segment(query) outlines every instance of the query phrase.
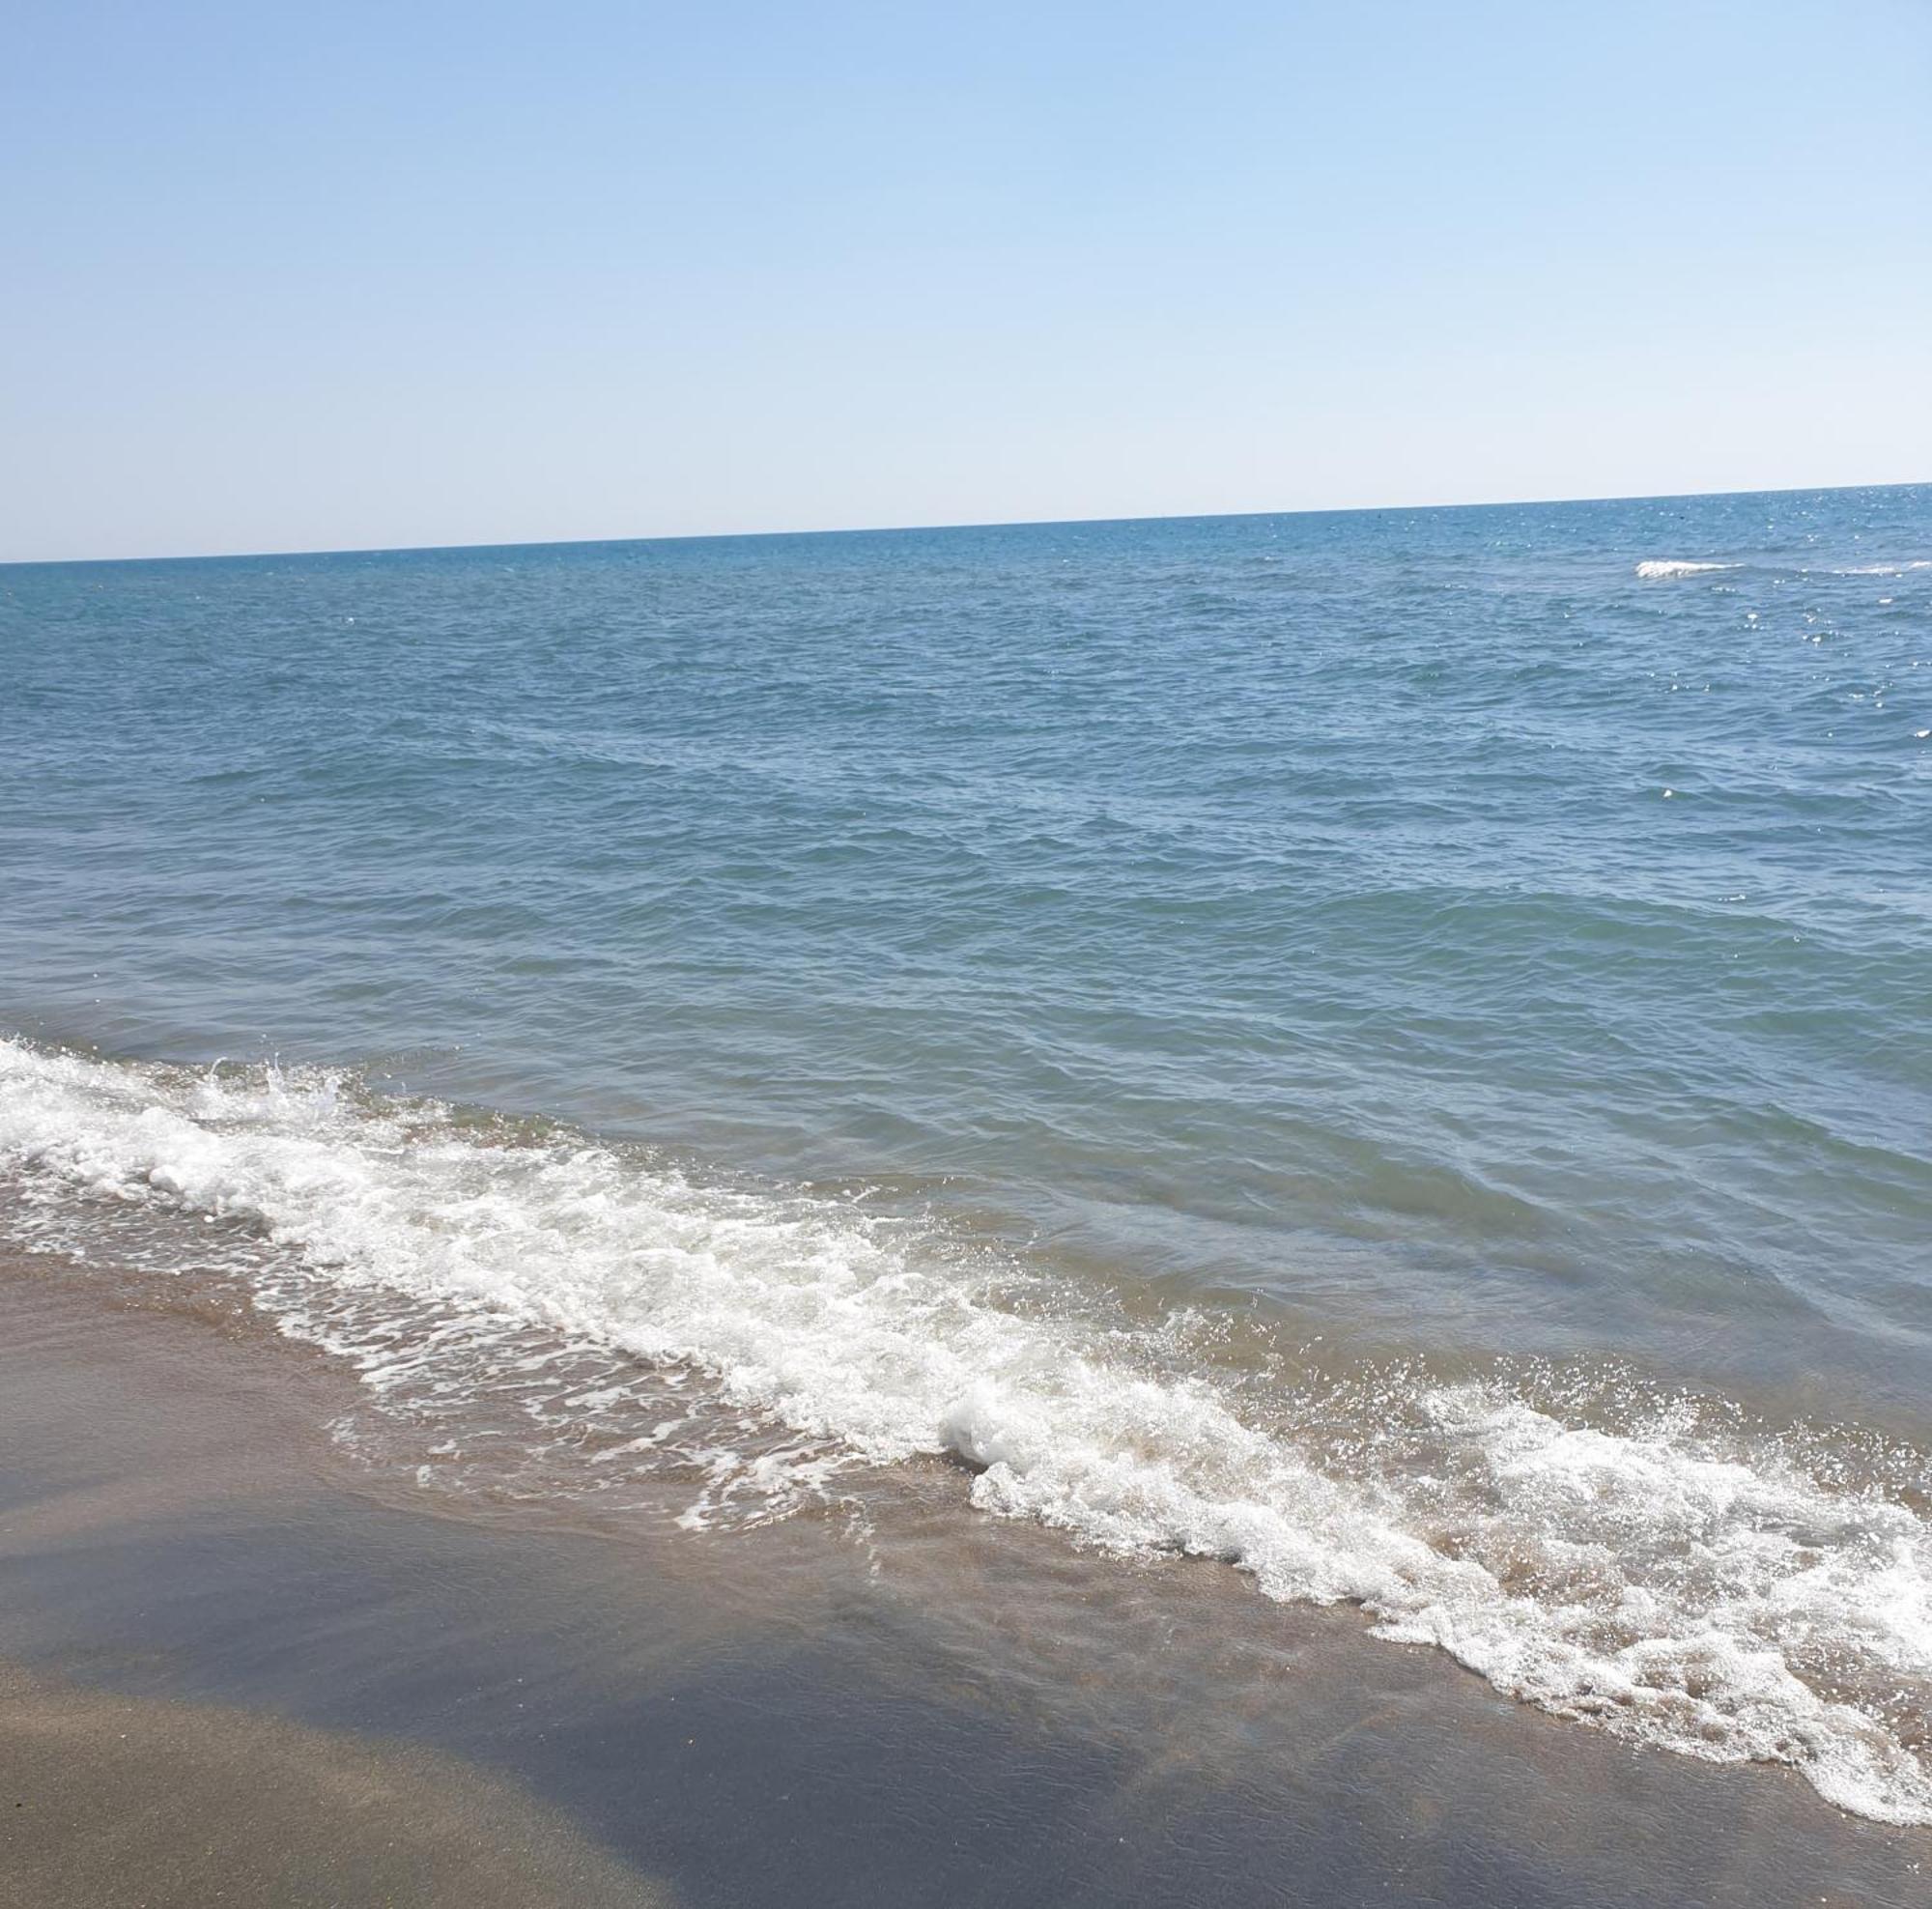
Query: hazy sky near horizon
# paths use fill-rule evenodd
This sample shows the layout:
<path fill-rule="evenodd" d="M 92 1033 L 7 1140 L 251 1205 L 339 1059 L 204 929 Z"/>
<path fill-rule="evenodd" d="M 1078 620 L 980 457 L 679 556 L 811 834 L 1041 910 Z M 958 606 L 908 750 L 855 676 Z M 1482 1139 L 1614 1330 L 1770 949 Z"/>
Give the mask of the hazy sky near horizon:
<path fill-rule="evenodd" d="M 785 528 L 1284 509 L 1932 479 L 1932 0 L 1757 0 L 1757 4 L 1238 4 L 1069 6 L 496 4 L 132 5 L 15 0 L 1 74 L 0 559 L 590 538 Z"/>

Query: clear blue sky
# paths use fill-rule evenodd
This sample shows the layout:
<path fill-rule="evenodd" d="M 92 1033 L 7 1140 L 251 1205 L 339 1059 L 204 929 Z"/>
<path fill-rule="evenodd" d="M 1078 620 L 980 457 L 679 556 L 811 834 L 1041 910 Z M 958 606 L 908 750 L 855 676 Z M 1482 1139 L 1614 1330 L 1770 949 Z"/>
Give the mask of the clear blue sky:
<path fill-rule="evenodd" d="M 1932 0 L 1538 0 L 1538 4 L 895 4 L 214 5 L 13 0 L 0 63 L 0 558 L 373 546 L 1507 499 L 1932 479 Z"/>

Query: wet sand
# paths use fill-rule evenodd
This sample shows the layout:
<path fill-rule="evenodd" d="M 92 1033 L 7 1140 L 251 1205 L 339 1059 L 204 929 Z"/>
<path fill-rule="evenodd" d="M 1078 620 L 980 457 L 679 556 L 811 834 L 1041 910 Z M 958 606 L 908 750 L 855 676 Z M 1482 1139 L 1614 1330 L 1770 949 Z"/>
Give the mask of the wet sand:
<path fill-rule="evenodd" d="M 1891 1831 L 1835 1813 L 1789 1770 L 1719 1768 L 1643 1752 L 1513 1705 L 1435 1654 L 1367 1642 L 1353 1614 L 1272 1608 L 1213 1565 L 1130 1566 L 1081 1556 L 1053 1534 L 973 1517 L 947 1481 L 910 1482 L 888 1548 L 826 1516 L 725 1535 L 614 1529 L 560 1508 L 450 1499 L 345 1456 L 327 1429 L 358 1409 L 357 1388 L 327 1361 L 210 1302 L 139 1303 L 94 1271 L 18 1259 L 0 1267 L 0 1901 L 24 1905 L 243 1903 L 1127 1904 L 1739 1905 L 1920 1906 L 1932 1896 L 1932 1833 Z"/>
<path fill-rule="evenodd" d="M 0 1665 L 0 1896 L 10 1903 L 110 1909 L 163 1903 L 410 1904 L 431 1909 L 532 1909 L 649 1904 L 669 1899 L 571 1825 L 561 1811 L 536 1806 L 513 1784 L 421 1749 L 310 1729 L 238 1709 L 85 1690 Z"/>

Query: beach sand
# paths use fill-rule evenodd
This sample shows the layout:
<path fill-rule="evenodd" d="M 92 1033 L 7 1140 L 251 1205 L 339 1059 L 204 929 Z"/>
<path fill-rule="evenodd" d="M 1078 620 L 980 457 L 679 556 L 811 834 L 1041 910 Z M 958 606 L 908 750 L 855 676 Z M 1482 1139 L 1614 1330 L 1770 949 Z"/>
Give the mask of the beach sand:
<path fill-rule="evenodd" d="M 669 1898 L 573 1827 L 559 1810 L 538 1807 L 513 1784 L 421 1749 L 312 1729 L 234 1708 L 81 1689 L 0 1664 L 0 1900 L 48 1909 L 117 1909 L 162 1903 L 410 1904 L 431 1909 L 539 1909 L 539 1905 L 642 1905 Z"/>
<path fill-rule="evenodd" d="M 1932 1838 L 1839 1815 L 1788 1770 L 1719 1768 L 1629 1747 L 1510 1703 L 1437 1654 L 1368 1642 L 1354 1613 L 1274 1608 L 1214 1565 L 1132 1566 L 1084 1555 L 1051 1533 L 973 1516 L 946 1476 L 911 1486 L 889 1547 L 824 1516 L 731 1534 L 616 1529 L 569 1509 L 451 1498 L 347 1456 L 328 1431 L 362 1409 L 357 1386 L 319 1353 L 275 1339 L 233 1308 L 106 1280 L 99 1269 L 14 1257 L 0 1273 L 0 1901 L 14 1905 L 263 1903 L 1114 1904 L 1753 1905 L 1920 1906 L 1932 1895 Z"/>

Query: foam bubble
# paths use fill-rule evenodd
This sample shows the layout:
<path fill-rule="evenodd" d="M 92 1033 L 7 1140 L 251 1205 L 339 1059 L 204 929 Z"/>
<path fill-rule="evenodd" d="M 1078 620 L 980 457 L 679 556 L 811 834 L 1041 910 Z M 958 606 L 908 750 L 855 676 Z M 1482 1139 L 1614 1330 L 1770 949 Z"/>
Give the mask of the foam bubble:
<path fill-rule="evenodd" d="M 1671 580 L 1700 574 L 1732 570 L 1742 566 L 1734 563 L 1674 559 L 1651 559 L 1638 562 L 1634 569 L 1637 578 L 1648 581 Z"/>
<path fill-rule="evenodd" d="M 1519 1382 L 1439 1383 L 1421 1374 L 1368 1375 L 1327 1390 L 1259 1386 L 1177 1327 L 1124 1327 L 1083 1309 L 1078 1292 L 952 1252 L 931 1231 L 878 1221 L 840 1202 L 714 1188 L 579 1136 L 483 1129 L 432 1103 L 377 1099 L 327 1074 L 212 1073 L 108 1064 L 0 1040 L 0 1157 L 49 1200 L 116 1211 L 161 1210 L 247 1222 L 267 1242 L 253 1294 L 270 1318 L 355 1359 L 378 1396 L 440 1400 L 454 1416 L 480 1372 L 528 1394 L 534 1421 L 568 1410 L 596 1419 L 606 1452 L 677 1445 L 702 1484 L 684 1522 L 712 1524 L 748 1497 L 783 1512 L 853 1467 L 952 1454 L 971 1467 L 974 1505 L 1062 1528 L 1083 1544 L 1133 1556 L 1172 1551 L 1227 1559 L 1271 1599 L 1359 1603 L 1381 1638 L 1435 1646 L 1523 1700 L 1698 1758 L 1789 1762 L 1835 1805 L 1887 1822 L 1932 1824 L 1932 1536 L 1911 1490 L 1845 1464 L 1845 1447 L 1780 1441 L 1689 1401 Z M 681 1392 L 693 1373 L 753 1431 L 722 1444 Z"/>

